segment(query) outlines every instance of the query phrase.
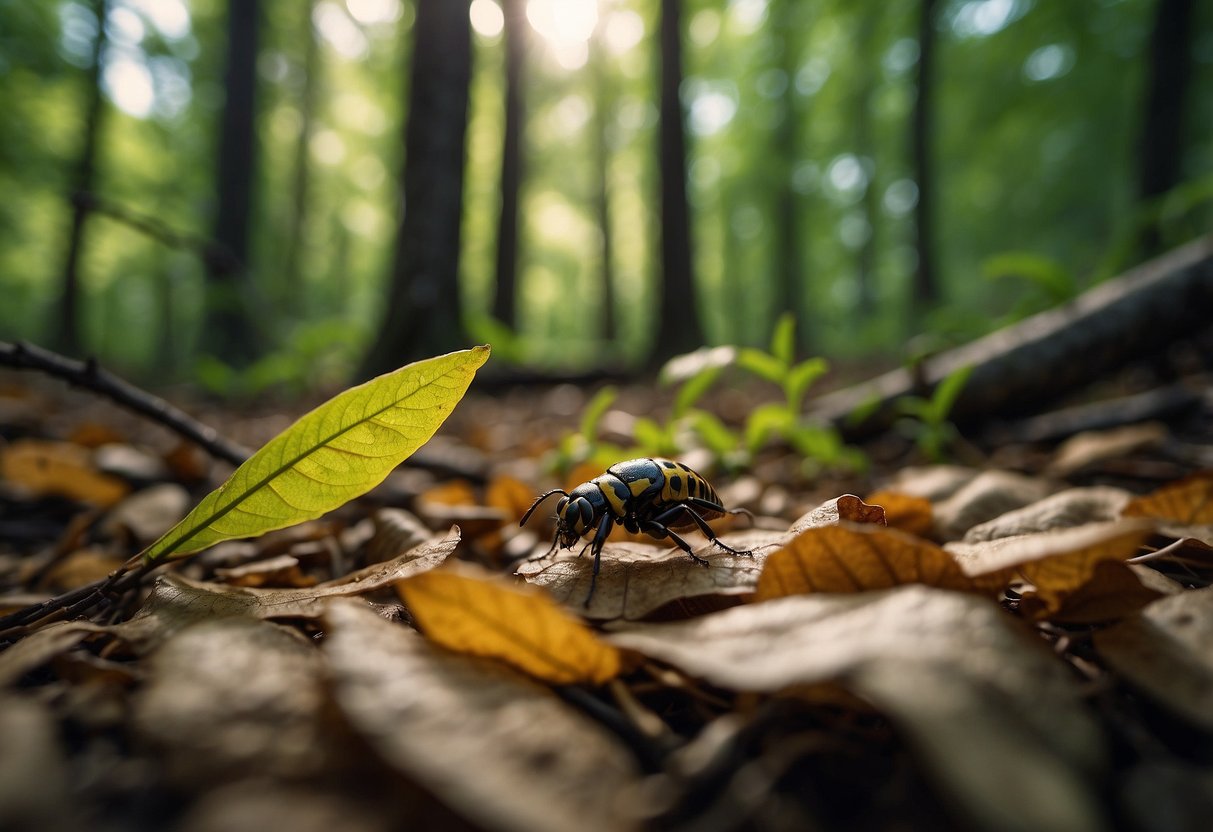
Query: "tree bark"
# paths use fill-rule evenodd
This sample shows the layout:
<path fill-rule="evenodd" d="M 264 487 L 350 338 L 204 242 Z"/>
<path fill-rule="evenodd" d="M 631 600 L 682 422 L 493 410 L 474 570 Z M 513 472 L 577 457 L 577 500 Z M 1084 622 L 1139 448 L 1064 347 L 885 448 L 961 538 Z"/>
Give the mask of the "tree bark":
<path fill-rule="evenodd" d="M 885 429 L 896 416 L 895 400 L 906 395 L 926 396 L 943 379 L 966 366 L 974 368 L 950 415 L 954 421 L 973 421 L 994 416 L 1007 417 L 1031 413 L 1040 405 L 1078 391 L 1106 373 L 1209 326 L 1208 310 L 1213 308 L 1213 236 L 1197 240 L 1093 288 L 1071 303 L 1039 314 L 969 344 L 931 358 L 915 373 L 901 368 L 858 386 L 826 395 L 813 404 L 810 414 L 824 421 L 835 421 L 854 439 Z M 847 415 L 874 404 L 872 414 L 860 424 L 849 424 Z"/>
<path fill-rule="evenodd" d="M 617 319 L 615 307 L 615 280 L 613 251 L 613 226 L 610 213 L 610 163 L 611 159 L 610 136 L 611 120 L 615 102 L 612 86 L 607 76 L 606 55 L 600 38 L 595 37 L 591 43 L 591 57 L 595 99 L 595 110 L 592 140 L 594 144 L 593 152 L 598 179 L 598 186 L 594 199 L 594 208 L 600 231 L 600 265 L 599 273 L 602 290 L 602 334 L 607 343 L 614 343 L 617 336 Z"/>
<path fill-rule="evenodd" d="M 93 49 L 92 62 L 86 77 L 87 102 L 80 151 L 72 183 L 73 191 L 70 201 L 72 208 L 72 218 L 62 274 L 62 282 L 58 304 L 56 342 L 62 351 L 73 354 L 78 353 L 81 347 L 80 306 L 80 264 L 83 253 L 86 227 L 91 208 L 85 195 L 94 192 L 100 131 L 105 117 L 105 105 L 100 82 L 107 41 L 108 0 L 97 0 L 92 4 L 98 27 Z"/>
<path fill-rule="evenodd" d="M 256 73 L 260 20 L 259 0 L 228 0 L 228 38 L 225 77 L 225 102 L 221 121 L 216 174 L 217 194 L 213 239 L 231 258 L 226 262 L 217 260 L 210 263 L 208 294 L 209 313 L 204 338 L 204 349 L 233 366 L 247 365 L 256 357 L 258 344 L 250 308 L 249 243 L 253 212 L 253 183 L 257 169 L 256 102 Z"/>
<path fill-rule="evenodd" d="M 1184 141 L 1185 103 L 1190 84 L 1194 7 L 1193 0 L 1158 0 L 1150 41 L 1139 147 L 1138 195 L 1141 202 L 1147 204 L 1169 191 L 1181 182 Z M 1157 253 L 1162 242 L 1157 224 L 1152 223 L 1141 233 L 1141 256 L 1147 257 Z"/>
<path fill-rule="evenodd" d="M 290 214 L 286 236 L 287 245 L 280 287 L 280 301 L 287 310 L 301 310 L 302 290 L 301 259 L 305 248 L 311 188 L 311 175 L 310 150 L 315 128 L 317 102 L 320 91 L 321 60 L 318 39 L 312 20 L 313 5 L 309 2 L 305 7 L 303 31 L 303 85 L 300 97 L 300 129 L 296 144 L 293 167 Z"/>
<path fill-rule="evenodd" d="M 505 57 L 506 61 L 504 123 L 500 193 L 501 201 L 498 228 L 496 259 L 496 283 L 493 304 L 493 316 L 512 329 L 517 328 L 517 276 L 519 229 L 519 196 L 525 169 L 523 138 L 525 115 L 524 99 L 528 27 L 524 0 L 503 0 Z"/>
<path fill-rule="evenodd" d="M 412 85 L 405 135 L 405 161 L 401 182 L 402 214 L 388 289 L 387 312 L 376 341 L 363 363 L 362 375 L 374 375 L 391 370 L 413 359 L 443 353 L 464 346 L 458 278 L 468 96 L 471 70 L 471 46 L 469 3 L 464 0 L 418 0 L 413 32 Z"/>
<path fill-rule="evenodd" d="M 660 0 L 660 119 L 659 142 L 661 223 L 661 279 L 658 294 L 658 333 L 652 356 L 653 364 L 659 365 L 672 356 L 695 349 L 704 342 L 698 315 L 693 273 L 690 216 L 687 192 L 686 145 L 683 108 L 679 97 L 682 80 L 681 33 L 681 0 Z"/>
<path fill-rule="evenodd" d="M 918 40 L 919 48 L 915 95 L 911 127 L 911 152 L 918 195 L 914 213 L 917 262 L 913 282 L 913 305 L 919 311 L 939 298 L 938 279 L 936 275 L 934 229 L 934 175 L 932 155 L 932 132 L 934 128 L 934 90 L 937 0 L 921 0 Z"/>

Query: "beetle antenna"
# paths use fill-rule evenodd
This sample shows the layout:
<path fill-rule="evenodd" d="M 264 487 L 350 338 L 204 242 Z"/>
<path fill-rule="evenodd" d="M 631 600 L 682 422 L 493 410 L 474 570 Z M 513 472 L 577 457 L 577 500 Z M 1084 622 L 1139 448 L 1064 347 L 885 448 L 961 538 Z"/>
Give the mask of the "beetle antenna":
<path fill-rule="evenodd" d="M 519 522 L 519 526 L 525 525 L 530 516 L 541 503 L 549 497 L 558 493 L 568 497 L 568 492 L 562 489 L 557 488 L 549 491 L 540 496 L 536 500 L 525 513 Z"/>

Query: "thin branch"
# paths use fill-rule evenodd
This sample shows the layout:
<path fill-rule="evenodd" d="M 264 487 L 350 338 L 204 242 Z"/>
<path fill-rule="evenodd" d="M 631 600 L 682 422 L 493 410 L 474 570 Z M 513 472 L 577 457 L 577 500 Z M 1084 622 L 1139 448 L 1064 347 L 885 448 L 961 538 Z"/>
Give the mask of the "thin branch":
<path fill-rule="evenodd" d="M 134 386 L 100 367 L 94 359 L 84 361 L 68 358 L 40 347 L 22 342 L 12 344 L 0 341 L 0 365 L 23 369 L 33 369 L 61 379 L 72 385 L 96 392 L 140 415 L 145 416 L 196 443 L 217 458 L 238 466 L 252 454 L 248 449 L 223 437 L 214 429 L 199 422 L 164 400 Z"/>

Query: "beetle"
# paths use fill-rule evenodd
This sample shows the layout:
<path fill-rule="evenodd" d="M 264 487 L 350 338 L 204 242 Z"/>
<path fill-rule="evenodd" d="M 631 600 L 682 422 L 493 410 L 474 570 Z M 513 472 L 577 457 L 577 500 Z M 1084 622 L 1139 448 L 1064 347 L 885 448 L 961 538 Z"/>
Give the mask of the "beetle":
<path fill-rule="evenodd" d="M 522 517 L 518 525 L 524 525 L 538 506 L 554 494 L 563 494 L 556 508 L 556 532 L 549 555 L 558 548 L 569 549 L 591 530 L 595 533 L 588 545 L 594 557 L 590 588 L 584 604 L 589 605 L 600 569 L 602 548 L 614 524 L 619 524 L 632 533 L 643 532 L 657 539 L 669 538 L 696 562 L 707 567 L 708 561 L 695 554 L 691 547 L 678 533 L 697 528 L 715 545 L 735 555 L 753 557 L 751 550 L 735 550 L 717 538 L 707 521 L 729 514 L 750 514 L 744 509 L 726 509 L 713 488 L 702 476 L 680 462 L 658 458 L 637 458 L 612 465 L 603 474 L 568 491 L 553 489 L 539 496 Z"/>

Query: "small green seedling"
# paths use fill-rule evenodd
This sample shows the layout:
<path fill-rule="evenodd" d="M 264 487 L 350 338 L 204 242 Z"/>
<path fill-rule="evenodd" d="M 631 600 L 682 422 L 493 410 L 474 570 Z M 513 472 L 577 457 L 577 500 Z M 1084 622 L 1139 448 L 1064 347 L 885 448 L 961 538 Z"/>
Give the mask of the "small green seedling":
<path fill-rule="evenodd" d="M 898 423 L 899 429 L 912 438 L 924 455 L 933 462 L 943 462 L 946 458 L 948 449 L 960 438 L 959 431 L 949 419 L 950 414 L 958 397 L 969 379 L 973 368 L 967 365 L 951 373 L 938 384 L 929 398 L 914 396 L 901 397 L 895 403 L 896 410 L 904 417 Z"/>

